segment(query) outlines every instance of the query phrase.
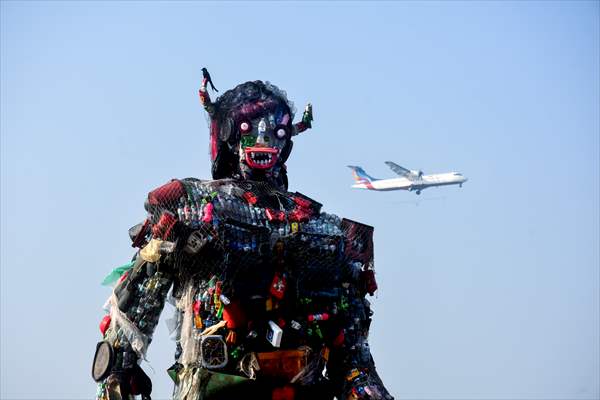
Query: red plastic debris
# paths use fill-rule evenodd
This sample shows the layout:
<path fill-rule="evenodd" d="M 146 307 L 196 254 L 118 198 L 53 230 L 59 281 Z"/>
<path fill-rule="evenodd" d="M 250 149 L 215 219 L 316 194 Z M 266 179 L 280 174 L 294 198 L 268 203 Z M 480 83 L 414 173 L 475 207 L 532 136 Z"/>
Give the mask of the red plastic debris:
<path fill-rule="evenodd" d="M 148 198 L 150 205 L 157 205 L 169 203 L 173 203 L 179 200 L 181 196 L 185 195 L 186 193 L 182 183 L 178 180 L 175 179 L 170 182 L 160 187 L 149 193 Z"/>
<path fill-rule="evenodd" d="M 298 133 L 300 133 L 306 131 L 308 128 L 306 124 L 303 122 L 301 121 L 297 123 L 296 122 L 295 126 Z"/>
<path fill-rule="evenodd" d="M 100 332 L 101 332 L 103 336 L 104 336 L 111 323 L 111 319 L 110 315 L 105 315 L 103 319 L 101 321 L 99 325 Z"/>
<path fill-rule="evenodd" d="M 129 381 L 130 390 L 132 395 L 137 395 L 141 394 L 138 384 L 135 378 L 132 376 Z"/>
<path fill-rule="evenodd" d="M 375 277 L 374 271 L 369 269 L 370 270 L 363 271 L 361 272 L 363 281 L 365 286 L 365 290 L 372 296 L 378 288 L 377 283 Z"/>
<path fill-rule="evenodd" d="M 277 211 L 270 208 L 266 208 L 265 211 L 266 216 L 269 221 L 278 221 L 282 222 L 285 221 L 285 212 L 281 211 Z"/>
<path fill-rule="evenodd" d="M 133 240 L 131 246 L 141 248 L 146 243 L 146 239 L 145 238 L 150 228 L 150 223 L 149 219 L 146 219 L 140 231 Z"/>
<path fill-rule="evenodd" d="M 345 338 L 345 334 L 343 329 L 341 329 L 339 333 L 335 339 L 334 338 L 333 345 L 335 347 L 340 347 L 344 345 Z"/>
<path fill-rule="evenodd" d="M 204 213 L 202 219 L 203 222 L 207 223 L 211 223 L 213 218 L 213 213 L 214 205 L 213 207 L 212 203 L 208 203 L 204 208 Z"/>
<path fill-rule="evenodd" d="M 279 300 L 283 299 L 285 293 L 286 285 L 286 276 L 279 273 L 275 273 L 270 289 L 271 295 Z"/>
<path fill-rule="evenodd" d="M 265 211 L 265 215 L 266 215 L 268 220 L 271 221 L 272 221 L 276 218 L 275 215 L 275 211 L 270 208 L 266 208 Z"/>
<path fill-rule="evenodd" d="M 243 326 L 246 322 L 246 318 L 240 306 L 239 302 L 234 302 L 232 301 L 229 305 L 225 305 L 223 311 L 223 320 L 227 322 L 227 329 L 234 329 Z"/>
<path fill-rule="evenodd" d="M 295 203 L 299 206 L 303 208 L 308 209 L 311 207 L 311 202 L 308 200 L 297 196 L 293 196 L 292 198 Z"/>
<path fill-rule="evenodd" d="M 208 98 L 206 92 L 204 92 L 201 90 L 199 90 L 199 94 L 200 100 L 202 105 L 206 104 Z"/>
<path fill-rule="evenodd" d="M 291 211 L 288 217 L 290 221 L 295 222 L 304 222 L 308 221 L 311 215 L 311 214 L 310 210 L 299 207 L 298 207 Z"/>
<path fill-rule="evenodd" d="M 257 198 L 253 193 L 249 192 L 245 192 L 243 196 L 249 204 L 253 205 L 257 203 Z"/>
<path fill-rule="evenodd" d="M 272 392 L 272 400 L 294 400 L 295 398 L 295 391 L 294 387 L 290 386 L 283 386 L 285 387 L 278 388 L 274 388 Z"/>
<path fill-rule="evenodd" d="M 129 273 L 129 271 L 126 271 L 119 279 L 117 283 L 118 284 L 119 284 L 123 281 L 125 280 Z"/>
<path fill-rule="evenodd" d="M 199 300 L 196 300 L 193 304 L 193 309 L 194 315 L 199 315 L 201 310 L 202 304 Z"/>
<path fill-rule="evenodd" d="M 157 224 L 152 227 L 152 232 L 154 237 L 166 240 L 170 234 L 173 227 L 177 221 L 177 219 L 174 214 L 168 211 L 162 212 L 162 214 Z"/>

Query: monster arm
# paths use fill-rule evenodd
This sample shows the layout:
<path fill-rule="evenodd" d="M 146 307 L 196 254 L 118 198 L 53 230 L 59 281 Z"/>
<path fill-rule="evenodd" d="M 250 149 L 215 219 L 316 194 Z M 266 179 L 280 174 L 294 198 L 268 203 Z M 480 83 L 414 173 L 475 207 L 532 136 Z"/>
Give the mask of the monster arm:
<path fill-rule="evenodd" d="M 384 386 L 375 368 L 375 364 L 367 341 L 372 313 L 369 302 L 366 298 L 367 293 L 372 295 L 377 288 L 374 277 L 373 258 L 372 227 L 348 220 L 343 220 L 342 227 L 346 235 L 345 244 L 345 254 L 347 262 L 343 286 L 342 323 L 342 330 L 336 341 L 328 367 L 329 374 L 336 388 L 336 392 L 339 399 L 393 399 Z"/>
<path fill-rule="evenodd" d="M 302 120 L 294 124 L 294 129 L 293 133 L 294 136 L 307 130 L 312 128 L 313 115 L 311 103 L 308 103 L 305 107 L 302 118 Z"/>
<path fill-rule="evenodd" d="M 100 327 L 103 332 L 105 353 L 111 353 L 113 357 L 100 357 L 100 360 L 110 358 L 114 359 L 112 363 L 95 363 L 93 375 L 99 383 L 98 398 L 102 400 L 127 399 L 130 394 L 144 394 L 144 388 L 148 399 L 151 388 L 151 383 L 137 363 L 145 358 L 145 354 L 166 299 L 167 294 L 174 280 L 176 259 L 180 261 L 183 254 L 195 254 L 206 244 L 208 235 L 204 235 L 202 231 L 194 231 L 179 220 L 189 213 L 176 209 L 187 192 L 182 182 L 178 180 L 173 180 L 149 193 L 145 206 L 149 216 L 145 222 L 130 229 L 131 245 L 141 249 L 136 255 L 129 270 L 116 286 L 110 298 L 110 314 L 105 317 Z M 204 211 L 203 216 L 212 215 L 212 209 Z M 111 365 L 108 371 L 103 367 Z"/>
<path fill-rule="evenodd" d="M 148 399 L 151 391 L 151 382 L 138 365 L 139 361 L 145 358 L 145 354 L 161 312 L 164 306 L 166 296 L 172 282 L 172 275 L 167 263 L 157 260 L 149 261 L 142 255 L 149 245 L 136 255 L 132 267 L 116 286 L 109 300 L 110 312 L 105 318 L 102 326 L 104 341 L 112 347 L 113 356 L 109 376 L 100 382 L 97 395 L 98 399 L 109 400 L 116 398 L 128 399 L 130 395 L 141 394 L 144 399 Z"/>
<path fill-rule="evenodd" d="M 375 368 L 375 364 L 368 345 L 368 332 L 372 313 L 370 309 L 368 300 L 364 297 L 356 287 L 349 287 L 347 291 L 348 297 L 348 306 L 342 346 L 339 350 L 337 367 L 338 385 L 341 389 L 341 399 L 393 399 L 387 391 Z"/>

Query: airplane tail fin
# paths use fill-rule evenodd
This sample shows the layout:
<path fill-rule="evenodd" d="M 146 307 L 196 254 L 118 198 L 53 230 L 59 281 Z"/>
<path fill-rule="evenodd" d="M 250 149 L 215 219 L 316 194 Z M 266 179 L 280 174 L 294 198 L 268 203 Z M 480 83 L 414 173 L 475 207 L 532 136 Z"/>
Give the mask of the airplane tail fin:
<path fill-rule="evenodd" d="M 366 173 L 362 167 L 358 166 L 349 166 L 351 165 L 347 166 L 353 171 L 353 176 L 356 183 L 369 183 L 373 181 L 377 181 L 379 179 L 374 178 Z"/>

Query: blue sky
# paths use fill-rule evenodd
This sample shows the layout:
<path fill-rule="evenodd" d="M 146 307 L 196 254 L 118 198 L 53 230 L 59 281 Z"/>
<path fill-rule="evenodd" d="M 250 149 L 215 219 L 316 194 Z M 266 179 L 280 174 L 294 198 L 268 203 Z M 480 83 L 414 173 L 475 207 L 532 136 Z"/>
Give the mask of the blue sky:
<path fill-rule="evenodd" d="M 309 100 L 314 106 L 315 128 L 297 138 L 288 166 L 291 187 L 323 202 L 327 211 L 375 226 L 375 257 L 380 290 L 373 302 L 375 317 L 371 332 L 371 345 L 379 371 L 392 393 L 399 399 L 596 399 L 600 397 L 600 233 L 600 25 L 599 2 L 308 2 L 1 2 L 1 256 L 0 397 L 4 399 L 88 399 L 95 390 L 89 371 L 107 290 L 99 284 L 106 273 L 132 256 L 126 229 L 144 219 L 143 201 L 148 191 L 174 177 L 209 177 L 207 122 L 196 95 L 204 65 L 221 92 L 247 80 L 266 79 L 286 90 L 300 111 Z M 381 193 L 354 191 L 348 164 L 361 165 L 374 177 L 392 177 L 383 160 L 430 172 L 460 171 L 470 179 L 462 188 L 427 189 L 421 196 L 402 192 Z M 157 399 L 169 398 L 171 386 L 165 371 L 171 364 L 174 347 L 161 320 L 148 356 Z"/>

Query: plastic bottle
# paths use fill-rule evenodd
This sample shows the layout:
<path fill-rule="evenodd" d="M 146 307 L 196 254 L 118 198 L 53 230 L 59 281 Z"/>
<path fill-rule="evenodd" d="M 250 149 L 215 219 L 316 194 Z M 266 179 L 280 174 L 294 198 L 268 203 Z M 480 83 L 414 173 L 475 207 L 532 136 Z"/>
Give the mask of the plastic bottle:
<path fill-rule="evenodd" d="M 181 197 L 179 203 L 179 205 L 177 209 L 177 213 L 179 221 L 185 221 L 184 205 L 185 199 L 184 201 L 184 197 Z"/>

